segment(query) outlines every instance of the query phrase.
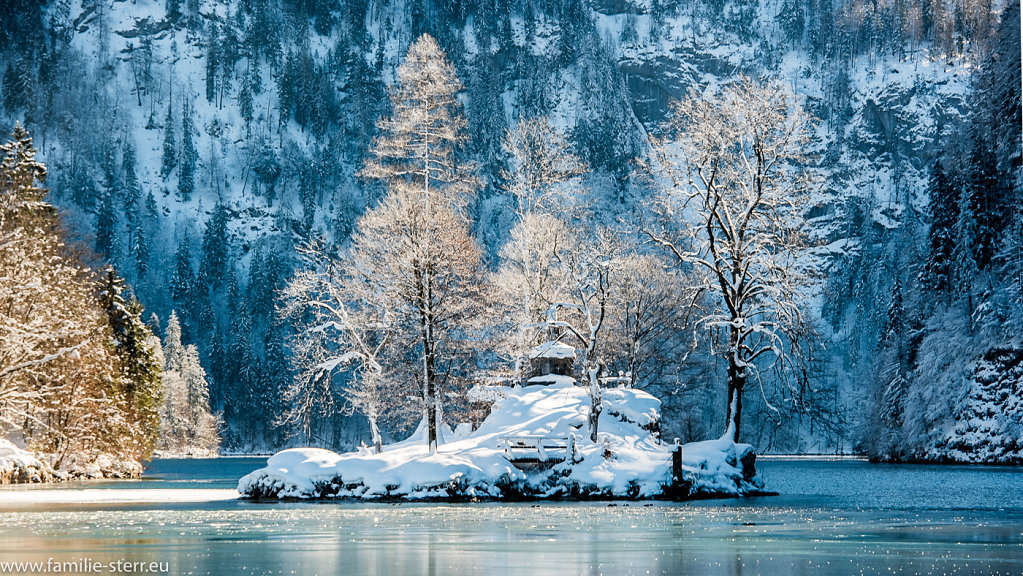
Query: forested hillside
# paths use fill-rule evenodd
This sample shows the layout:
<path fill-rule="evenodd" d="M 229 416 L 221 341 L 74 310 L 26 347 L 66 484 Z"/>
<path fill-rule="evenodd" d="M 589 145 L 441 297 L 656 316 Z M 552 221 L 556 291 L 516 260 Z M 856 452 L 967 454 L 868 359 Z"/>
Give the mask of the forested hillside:
<path fill-rule="evenodd" d="M 482 403 L 465 393 L 477 383 L 522 376 L 528 349 L 557 333 L 577 350 L 577 367 L 599 413 L 599 388 L 626 382 L 663 400 L 662 436 L 696 440 L 721 435 L 735 385 L 745 405 L 742 439 L 768 451 L 861 451 L 878 458 L 1020 461 L 1023 444 L 1020 365 L 1023 307 L 1019 3 L 992 0 L 514 0 L 510 2 L 406 0 L 14 0 L 0 13 L 0 130 L 25 125 L 49 168 L 49 197 L 90 264 L 114 264 L 160 335 L 179 323 L 178 355 L 194 344 L 200 368 L 179 356 L 179 370 L 209 377 L 208 406 L 220 416 L 224 451 L 268 450 L 298 443 L 337 448 L 410 433 L 426 410 L 451 425 L 478 421 Z M 765 243 L 725 247 L 748 257 L 757 287 L 747 294 L 702 272 L 715 263 L 691 198 L 709 187 L 691 184 L 701 147 L 730 128 L 737 136 L 756 122 L 728 124 L 740 117 L 789 128 L 776 172 L 764 172 L 772 196 L 756 229 Z M 415 141 L 414 89 L 445 77 L 440 169 L 427 161 L 421 173 L 442 183 L 423 213 L 409 208 L 423 176 L 409 176 L 413 161 L 394 152 Z M 438 308 L 398 290 L 410 253 L 416 275 L 437 274 Z M 423 216 L 426 246 L 396 236 L 396 222 L 414 228 Z M 210 447 L 213 422 L 203 414 L 191 425 Z M 417 336 L 415 307 L 438 329 Z M 712 150 L 735 165 L 744 158 L 721 145 Z M 341 302 L 326 315 L 309 302 Z M 416 80 L 415 53 L 430 74 Z M 738 170 L 726 181 L 743 186 Z"/>

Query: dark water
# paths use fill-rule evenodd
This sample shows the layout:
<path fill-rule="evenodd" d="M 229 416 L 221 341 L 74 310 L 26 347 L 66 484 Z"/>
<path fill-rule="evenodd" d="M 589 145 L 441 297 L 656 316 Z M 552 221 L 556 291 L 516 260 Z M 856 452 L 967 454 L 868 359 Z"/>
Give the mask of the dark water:
<path fill-rule="evenodd" d="M 507 574 L 567 576 L 577 574 L 844 574 L 1023 574 L 1023 468 L 876 465 L 858 461 L 764 460 L 757 464 L 770 489 L 784 493 L 777 497 L 680 503 L 457 504 L 254 503 L 227 499 L 239 476 L 261 465 L 264 459 L 158 460 L 140 482 L 91 483 L 38 490 L 12 489 L 0 491 L 0 573 L 5 561 L 56 561 L 103 562 L 105 574 L 113 561 L 157 562 L 155 571 L 136 563 L 134 573 L 159 573 L 160 563 L 172 574 L 391 574 L 398 575 Z"/>

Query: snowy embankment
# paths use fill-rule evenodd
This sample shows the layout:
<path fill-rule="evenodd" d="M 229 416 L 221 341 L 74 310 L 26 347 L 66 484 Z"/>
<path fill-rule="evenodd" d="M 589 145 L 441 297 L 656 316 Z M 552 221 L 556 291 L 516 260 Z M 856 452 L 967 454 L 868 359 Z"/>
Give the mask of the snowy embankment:
<path fill-rule="evenodd" d="M 0 484 L 42 483 L 78 479 L 121 478 L 139 478 L 144 468 L 140 462 L 122 460 L 106 454 L 90 459 L 79 458 L 73 456 L 65 458 L 57 469 L 38 455 L 17 446 L 8 440 L 0 439 Z"/>
<path fill-rule="evenodd" d="M 53 481 L 55 474 L 51 467 L 26 450 L 21 449 L 7 440 L 0 439 L 0 484 L 31 483 L 37 483 Z"/>
<path fill-rule="evenodd" d="M 238 489 L 242 495 L 257 498 L 439 499 L 655 498 L 670 495 L 674 497 L 704 497 L 754 494 L 762 490 L 762 482 L 755 476 L 753 447 L 722 439 L 683 445 L 682 483 L 672 488 L 672 446 L 661 444 L 654 433 L 659 419 L 660 401 L 643 391 L 628 389 L 605 389 L 597 443 L 590 442 L 586 427 L 590 403 L 586 389 L 565 381 L 551 385 L 487 389 L 498 397 L 488 418 L 473 432 L 459 439 L 450 433 L 436 454 L 429 454 L 421 429 L 408 440 L 385 447 L 380 455 L 364 449 L 354 453 L 338 454 L 324 449 L 300 448 L 285 450 L 271 457 L 266 466 L 241 478 Z M 541 450 L 512 449 L 510 455 L 524 470 L 511 463 L 506 445 L 523 440 L 541 445 Z M 538 461 L 530 467 L 522 462 L 531 456 Z"/>

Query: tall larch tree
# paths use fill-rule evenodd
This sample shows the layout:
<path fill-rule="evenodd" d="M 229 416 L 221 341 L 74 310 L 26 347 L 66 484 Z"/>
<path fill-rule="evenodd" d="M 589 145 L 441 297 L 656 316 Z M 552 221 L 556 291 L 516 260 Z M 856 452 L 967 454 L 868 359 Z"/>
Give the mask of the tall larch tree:
<path fill-rule="evenodd" d="M 358 221 L 352 253 L 356 275 L 352 282 L 365 299 L 377 301 L 400 316 L 412 335 L 411 342 L 420 362 L 424 418 L 427 422 L 427 440 L 431 450 L 436 450 L 441 409 L 442 386 L 450 384 L 455 343 L 475 304 L 481 252 L 470 235 L 464 207 L 477 185 L 469 164 L 456 157 L 466 139 L 464 115 L 456 94 L 463 88 L 444 52 L 433 38 L 425 34 L 412 44 L 390 92 L 393 114 L 379 121 L 379 132 L 361 175 L 366 179 L 380 181 L 388 187 L 386 197 Z"/>

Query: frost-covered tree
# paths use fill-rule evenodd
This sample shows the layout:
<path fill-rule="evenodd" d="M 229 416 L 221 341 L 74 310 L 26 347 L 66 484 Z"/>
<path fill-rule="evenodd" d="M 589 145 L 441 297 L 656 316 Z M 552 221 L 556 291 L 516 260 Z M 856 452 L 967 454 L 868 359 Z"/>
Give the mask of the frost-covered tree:
<path fill-rule="evenodd" d="M 181 340 L 181 328 L 176 315 L 173 311 L 168 319 L 163 346 L 165 362 L 163 376 L 163 409 L 161 415 L 161 436 L 159 445 L 162 450 L 175 453 L 198 454 L 216 454 L 220 444 L 219 420 L 210 410 L 208 385 L 205 371 L 200 364 L 198 351 L 194 345 L 184 345 Z"/>
<path fill-rule="evenodd" d="M 607 321 L 613 301 L 615 287 L 621 270 L 622 248 L 618 232 L 600 228 L 590 237 L 578 237 L 557 248 L 555 257 L 569 279 L 564 301 L 553 303 L 546 324 L 552 328 L 565 330 L 574 338 L 582 352 L 582 372 L 587 381 L 591 404 L 588 420 L 591 441 L 597 442 L 599 417 L 602 411 L 602 394 L 600 376 L 604 369 L 603 361 L 599 356 L 603 341 L 607 336 Z"/>
<path fill-rule="evenodd" d="M 520 219 L 539 211 L 548 212 L 556 211 L 564 198 L 562 184 L 585 171 L 585 166 L 578 156 L 573 153 L 566 139 L 544 117 L 520 119 L 515 128 L 507 131 L 502 147 L 509 158 L 510 168 L 502 173 L 507 189 L 516 200 L 516 212 Z"/>
<path fill-rule="evenodd" d="M 392 115 L 379 121 L 380 135 L 375 139 L 361 176 L 385 183 L 388 192 L 381 202 L 359 219 L 353 241 L 351 256 L 357 276 L 354 284 L 379 299 L 398 316 L 406 331 L 416 335 L 409 338 L 420 365 L 424 418 L 427 422 L 427 440 L 431 450 L 437 448 L 443 386 L 451 384 L 453 358 L 459 337 L 477 302 L 476 278 L 479 273 L 480 251 L 470 235 L 463 207 L 476 184 L 469 165 L 455 156 L 465 140 L 465 122 L 457 96 L 462 87 L 450 62 L 433 38 L 425 34 L 413 44 L 398 71 L 397 81 L 391 90 Z"/>
<path fill-rule="evenodd" d="M 758 366 L 769 360 L 791 376 L 779 396 L 793 408 L 803 409 L 804 383 L 793 370 L 807 322 L 800 294 L 806 281 L 797 261 L 802 249 L 802 208 L 809 194 L 806 164 L 810 119 L 792 94 L 776 81 L 742 77 L 714 93 L 692 95 L 673 104 L 674 113 L 667 131 L 678 139 L 677 149 L 663 141 L 656 144 L 660 172 L 667 184 L 660 215 L 668 221 L 667 232 L 648 230 L 649 236 L 685 266 L 691 266 L 702 276 L 705 289 L 713 295 L 712 306 L 699 320 L 706 328 L 723 331 L 725 342 L 718 352 L 727 364 L 726 438 L 739 441 L 743 396 L 748 381 L 759 376 Z"/>
<path fill-rule="evenodd" d="M 525 355 L 544 335 L 547 310 L 558 300 L 568 279 L 556 258 L 558 246 L 568 240 L 568 226 L 555 215 L 569 196 L 565 183 L 583 173 L 586 167 L 573 152 L 567 140 L 544 118 L 521 118 L 514 128 L 506 132 L 503 148 L 509 158 L 509 168 L 502 173 L 508 192 L 514 197 L 517 221 L 500 253 L 500 267 L 492 277 L 499 315 L 507 319 L 510 325 L 502 329 L 509 336 L 502 342 L 506 352 L 516 358 L 517 373 L 525 369 Z"/>
<path fill-rule="evenodd" d="M 24 129 L 17 125 L 10 141 L 0 146 L 0 434 L 18 437 L 49 456 L 56 467 L 89 461 L 103 452 L 128 460 L 146 457 L 152 432 L 147 426 L 146 417 L 131 405 L 132 380 L 120 374 L 121 362 L 113 352 L 118 341 L 96 297 L 90 271 L 66 251 L 55 209 L 44 200 L 46 168 L 36 160 L 32 139 Z"/>
<path fill-rule="evenodd" d="M 674 381 L 672 375 L 680 369 L 696 346 L 695 321 L 701 311 L 699 306 L 704 292 L 694 279 L 685 274 L 658 255 L 639 252 L 634 248 L 626 251 L 619 259 L 616 266 L 618 271 L 608 329 L 607 357 L 612 376 L 624 377 L 630 386 L 650 389 Z"/>
<path fill-rule="evenodd" d="M 517 373 L 521 375 L 527 368 L 525 363 L 528 351 L 546 337 L 547 312 L 555 303 L 561 301 L 570 283 L 570 278 L 557 259 L 557 250 L 569 241 L 570 229 L 559 217 L 541 212 L 527 212 L 510 231 L 510 237 L 499 253 L 500 265 L 491 277 L 493 300 L 496 309 L 493 317 L 507 319 L 502 327 L 499 350 L 515 359 Z"/>
<path fill-rule="evenodd" d="M 376 302 L 355 296 L 350 290 L 352 279 L 345 276 L 346 262 L 328 253 L 322 243 L 314 242 L 299 249 L 305 266 L 292 278 L 283 292 L 282 316 L 300 322 L 303 327 L 292 340 L 292 361 L 298 370 L 294 381 L 285 394 L 290 408 L 286 419 L 307 438 L 313 437 L 317 417 L 330 416 L 341 410 L 334 402 L 333 379 L 347 378 L 341 393 L 350 409 L 365 417 L 370 427 L 371 441 L 378 453 L 382 451 L 381 419 L 387 411 L 401 402 L 392 386 L 388 386 L 384 369 L 387 354 L 395 336 L 395 317 L 386 307 L 386 301 Z"/>

